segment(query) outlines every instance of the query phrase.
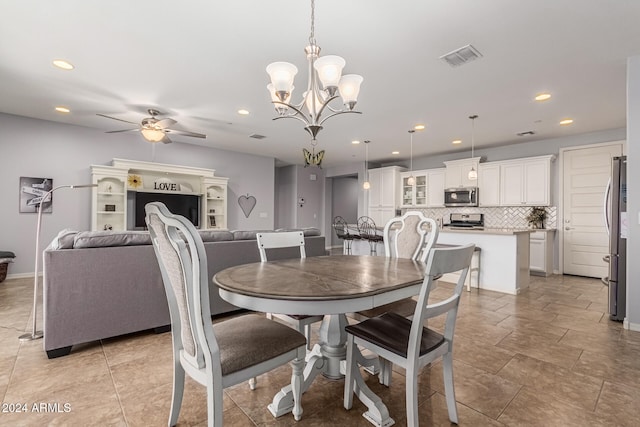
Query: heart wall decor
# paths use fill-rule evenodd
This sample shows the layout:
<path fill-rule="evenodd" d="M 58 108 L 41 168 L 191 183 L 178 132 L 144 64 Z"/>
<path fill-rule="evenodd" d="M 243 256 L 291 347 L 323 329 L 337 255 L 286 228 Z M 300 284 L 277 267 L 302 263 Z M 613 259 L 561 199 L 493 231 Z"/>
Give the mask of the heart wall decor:
<path fill-rule="evenodd" d="M 247 219 L 254 208 L 257 202 L 256 198 L 254 196 L 247 194 L 248 195 L 243 195 L 238 198 L 238 203 L 242 210 Z"/>

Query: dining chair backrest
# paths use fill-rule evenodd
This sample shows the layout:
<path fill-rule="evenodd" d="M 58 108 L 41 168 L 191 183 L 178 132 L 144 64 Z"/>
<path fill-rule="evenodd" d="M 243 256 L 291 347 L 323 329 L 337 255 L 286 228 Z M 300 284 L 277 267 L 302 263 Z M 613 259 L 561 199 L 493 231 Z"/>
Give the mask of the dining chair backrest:
<path fill-rule="evenodd" d="M 208 274 L 205 249 L 201 237 L 191 222 L 181 216 L 171 214 L 164 204 L 155 202 L 146 205 L 147 223 L 162 275 L 169 307 L 172 329 L 181 333 L 173 333 L 174 348 L 182 358 L 195 368 L 200 369 L 207 365 L 220 366 L 219 348 L 212 327 L 209 300 Z"/>
<path fill-rule="evenodd" d="M 468 245 L 443 248 L 432 248 L 427 259 L 426 275 L 419 296 L 413 319 L 409 340 L 409 346 L 407 350 L 407 357 L 411 360 L 417 360 L 419 355 L 424 321 L 446 313 L 445 327 L 443 335 L 445 340 L 452 346 L 458 307 L 464 283 L 468 273 L 475 246 L 473 243 Z M 429 297 L 433 283 L 442 275 L 459 271 L 461 273 L 451 295 L 443 301 L 430 305 L 428 303 Z"/>
<path fill-rule="evenodd" d="M 406 258 L 414 260 L 426 261 L 429 252 L 436 242 L 439 234 L 439 229 L 435 220 L 427 217 L 421 212 L 417 211 L 409 211 L 399 217 L 394 217 L 386 223 L 383 232 L 385 251 L 385 255 L 388 257 Z"/>
<path fill-rule="evenodd" d="M 261 232 L 256 234 L 257 242 L 261 260 L 263 262 L 267 262 L 267 257 L 266 250 L 271 249 L 294 247 L 299 247 L 300 251 L 300 258 L 306 258 L 304 234 L 302 231 L 289 231 L 287 232 L 267 232 L 263 233 Z"/>

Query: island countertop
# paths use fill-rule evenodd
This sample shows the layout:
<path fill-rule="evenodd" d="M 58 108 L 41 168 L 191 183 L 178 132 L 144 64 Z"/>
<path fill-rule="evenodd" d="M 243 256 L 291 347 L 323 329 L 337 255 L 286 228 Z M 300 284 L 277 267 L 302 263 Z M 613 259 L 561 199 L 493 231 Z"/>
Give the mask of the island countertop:
<path fill-rule="evenodd" d="M 452 233 L 475 234 L 486 234 L 503 235 L 528 234 L 541 230 L 534 229 L 524 228 L 491 228 L 487 227 L 481 228 L 467 228 L 469 229 L 461 228 L 452 228 L 444 226 L 440 229 L 440 233 Z"/>

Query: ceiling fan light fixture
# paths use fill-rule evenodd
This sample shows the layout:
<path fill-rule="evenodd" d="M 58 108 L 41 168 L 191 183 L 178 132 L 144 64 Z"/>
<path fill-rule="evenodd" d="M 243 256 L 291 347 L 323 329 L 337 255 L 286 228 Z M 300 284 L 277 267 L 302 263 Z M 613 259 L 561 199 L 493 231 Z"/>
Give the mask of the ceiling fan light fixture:
<path fill-rule="evenodd" d="M 154 128 L 142 128 L 141 131 L 142 136 L 149 142 L 153 143 L 162 141 L 166 133 L 162 130 Z"/>

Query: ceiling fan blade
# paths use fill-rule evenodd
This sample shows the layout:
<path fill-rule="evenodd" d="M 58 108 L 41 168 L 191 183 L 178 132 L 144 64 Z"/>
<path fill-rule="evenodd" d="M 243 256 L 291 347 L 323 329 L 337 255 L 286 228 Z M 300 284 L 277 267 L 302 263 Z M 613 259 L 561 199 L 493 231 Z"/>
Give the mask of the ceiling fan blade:
<path fill-rule="evenodd" d="M 167 144 L 172 143 L 172 142 L 166 133 L 165 134 L 163 138 L 160 142 L 165 143 L 163 144 Z"/>
<path fill-rule="evenodd" d="M 167 133 L 173 133 L 186 136 L 200 138 L 206 138 L 206 136 L 207 135 L 198 133 L 192 132 L 179 130 L 173 129 L 165 129 L 166 134 Z"/>
<path fill-rule="evenodd" d="M 165 118 L 156 122 L 155 125 L 161 127 L 159 128 L 165 129 L 177 123 L 178 122 L 173 119 L 169 118 Z"/>
<path fill-rule="evenodd" d="M 121 119 L 114 117 L 98 113 L 97 114 L 97 115 L 103 117 L 107 118 L 124 122 L 132 124 L 138 125 L 138 123 L 132 122 L 127 120 Z"/>
<path fill-rule="evenodd" d="M 117 133 L 124 132 L 139 131 L 139 129 L 137 128 L 133 129 L 128 129 L 112 131 L 107 131 L 104 133 Z"/>

